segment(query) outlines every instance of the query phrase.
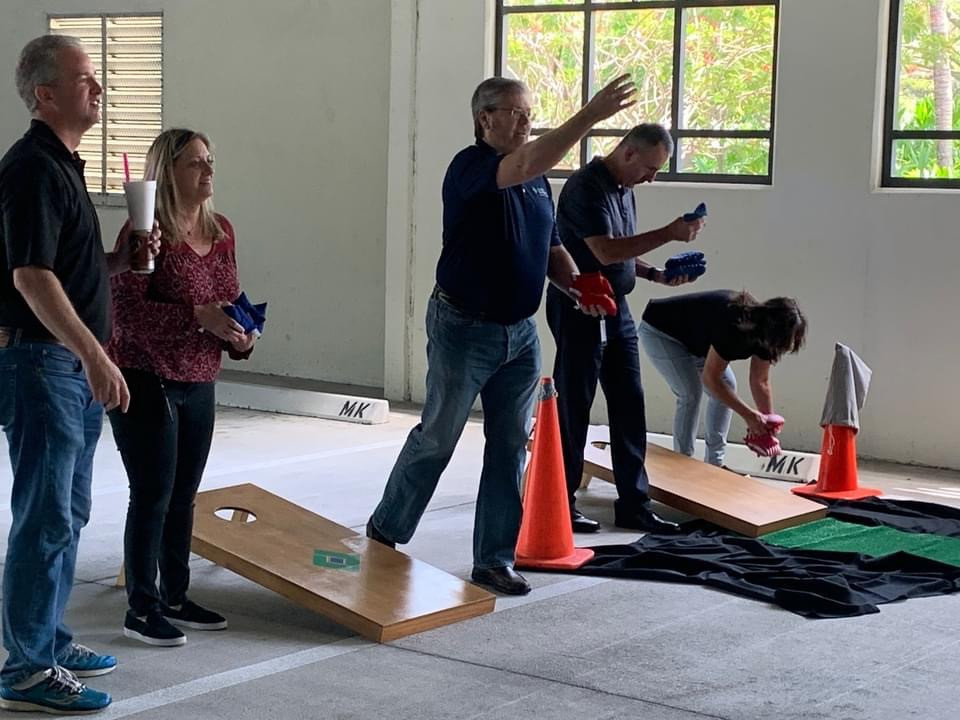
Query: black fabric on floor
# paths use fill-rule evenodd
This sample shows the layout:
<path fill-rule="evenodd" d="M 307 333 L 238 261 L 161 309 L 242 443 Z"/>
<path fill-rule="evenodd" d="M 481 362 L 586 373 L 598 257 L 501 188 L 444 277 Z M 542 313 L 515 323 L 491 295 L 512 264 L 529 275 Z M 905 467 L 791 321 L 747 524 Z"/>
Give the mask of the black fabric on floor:
<path fill-rule="evenodd" d="M 935 534 L 953 537 L 960 537 L 960 508 L 918 501 L 869 498 L 855 501 L 843 500 L 828 501 L 828 516 L 839 520 L 873 526 L 884 525 L 904 531 Z"/>
<path fill-rule="evenodd" d="M 896 553 L 880 558 L 871 558 L 853 553 L 795 550 L 769 545 L 759 540 L 707 529 L 698 529 L 686 535 L 646 535 L 633 544 L 592 547 L 596 557 L 573 573 L 628 579 L 639 579 L 700 584 L 771 603 L 808 618 L 839 618 L 879 612 L 877 605 L 903 599 L 952 593 L 960 590 L 960 568 L 904 553 Z"/>

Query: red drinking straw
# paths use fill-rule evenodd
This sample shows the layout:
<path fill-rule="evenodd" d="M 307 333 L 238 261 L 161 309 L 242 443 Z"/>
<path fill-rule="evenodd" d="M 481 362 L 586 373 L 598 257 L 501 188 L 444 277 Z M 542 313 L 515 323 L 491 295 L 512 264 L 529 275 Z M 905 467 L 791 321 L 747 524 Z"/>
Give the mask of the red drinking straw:
<path fill-rule="evenodd" d="M 126 182 L 130 182 L 130 173 L 128 157 L 126 152 L 122 153 L 123 160 L 123 164 L 125 179 Z"/>

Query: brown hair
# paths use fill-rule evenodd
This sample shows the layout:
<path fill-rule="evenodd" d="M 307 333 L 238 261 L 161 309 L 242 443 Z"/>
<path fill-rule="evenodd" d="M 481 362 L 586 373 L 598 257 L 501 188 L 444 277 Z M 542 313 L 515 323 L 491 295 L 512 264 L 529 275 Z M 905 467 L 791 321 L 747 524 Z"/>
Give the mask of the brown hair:
<path fill-rule="evenodd" d="M 738 328 L 750 334 L 763 353 L 767 355 L 771 362 L 777 362 L 784 353 L 797 353 L 804 344 L 807 330 L 807 321 L 795 299 L 787 297 L 775 297 L 760 303 L 746 291 L 742 291 L 731 300 L 730 307 L 738 313 Z"/>

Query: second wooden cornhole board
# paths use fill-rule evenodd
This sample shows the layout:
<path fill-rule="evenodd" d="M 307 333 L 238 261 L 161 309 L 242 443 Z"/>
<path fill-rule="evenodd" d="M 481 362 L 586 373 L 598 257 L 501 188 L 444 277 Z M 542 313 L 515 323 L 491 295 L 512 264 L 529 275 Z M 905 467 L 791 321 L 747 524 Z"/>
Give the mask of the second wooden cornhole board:
<path fill-rule="evenodd" d="M 249 483 L 199 493 L 196 498 L 192 551 L 345 626 L 372 640 L 383 642 L 492 612 L 496 596 L 478 587 L 363 536 Z M 230 520 L 220 518 L 216 511 L 233 511 Z"/>
<path fill-rule="evenodd" d="M 650 495 L 653 499 L 727 529 L 752 537 L 819 519 L 826 515 L 826 506 L 797 496 L 789 492 L 679 454 L 653 444 L 647 444 L 646 464 L 650 485 Z M 614 482 L 609 447 L 609 428 L 605 426 L 590 426 L 584 457 L 584 473 L 610 482 Z"/>

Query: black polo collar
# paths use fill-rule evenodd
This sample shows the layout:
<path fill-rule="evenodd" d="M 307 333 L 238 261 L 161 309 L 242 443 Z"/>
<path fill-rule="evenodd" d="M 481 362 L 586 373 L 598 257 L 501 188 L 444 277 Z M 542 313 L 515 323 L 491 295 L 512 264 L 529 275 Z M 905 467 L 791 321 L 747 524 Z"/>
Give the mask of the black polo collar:
<path fill-rule="evenodd" d="M 625 189 L 615 178 L 606 164 L 602 156 L 595 156 L 587 165 L 592 166 L 607 189 L 613 191 L 621 191 Z"/>
<path fill-rule="evenodd" d="M 85 163 L 77 152 L 70 152 L 53 130 L 43 120 L 33 119 L 26 135 L 50 151 L 61 161 L 76 164 L 82 173 Z"/>

